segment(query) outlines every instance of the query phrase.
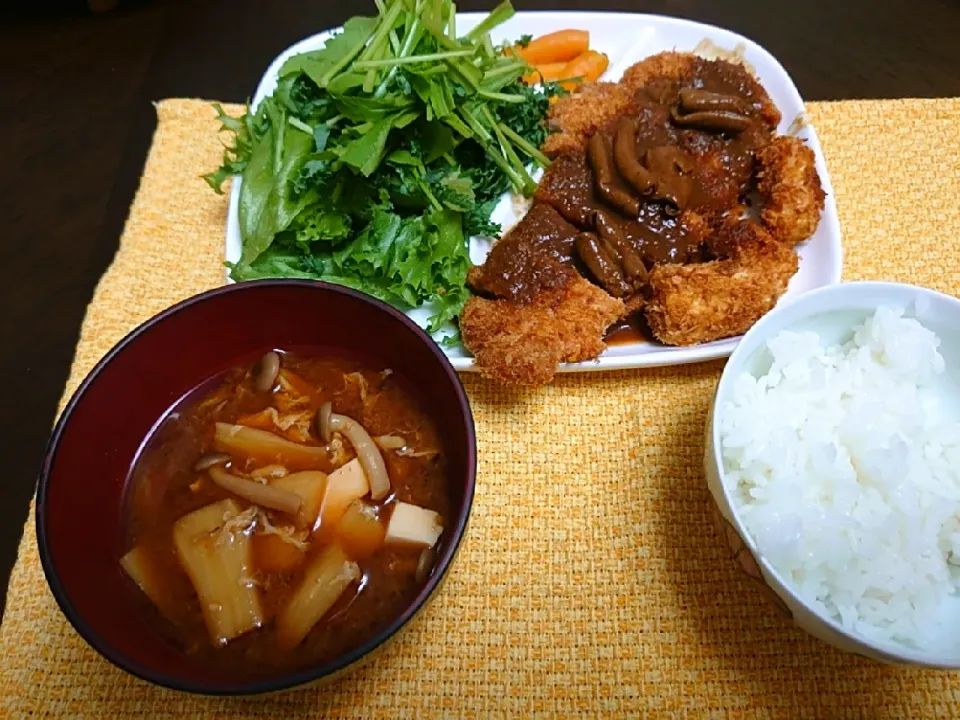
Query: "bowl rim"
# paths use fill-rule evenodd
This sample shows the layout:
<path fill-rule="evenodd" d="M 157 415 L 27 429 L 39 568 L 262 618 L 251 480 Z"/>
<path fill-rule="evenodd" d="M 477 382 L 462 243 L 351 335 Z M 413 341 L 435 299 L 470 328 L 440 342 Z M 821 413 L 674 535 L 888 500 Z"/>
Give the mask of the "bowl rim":
<path fill-rule="evenodd" d="M 821 296 L 835 294 L 840 298 L 862 294 L 908 291 L 916 297 L 936 298 L 955 306 L 960 315 L 960 298 L 929 288 L 907 283 L 888 281 L 851 281 L 817 288 L 775 308 L 756 323 L 744 335 L 725 365 L 711 403 L 712 415 L 709 443 L 709 451 L 719 479 L 720 490 L 731 512 L 730 521 L 751 552 L 760 564 L 765 574 L 771 576 L 779 587 L 771 588 L 780 595 L 787 594 L 792 602 L 800 606 L 839 635 L 870 650 L 874 654 L 896 661 L 922 666 L 960 670 L 960 651 L 953 655 L 946 655 L 914 649 L 895 641 L 884 642 L 874 640 L 846 629 L 840 623 L 811 606 L 794 588 L 758 548 L 752 535 L 743 524 L 740 513 L 729 492 L 720 441 L 720 420 L 723 398 L 729 394 L 729 388 L 743 369 L 746 360 L 763 347 L 763 342 L 776 334 L 766 329 L 778 322 L 778 315 L 792 311 L 796 312 L 805 305 L 816 304 Z M 843 310 L 845 305 L 841 302 L 835 307 L 811 313 L 800 312 L 800 320 L 833 311 Z"/>
<path fill-rule="evenodd" d="M 351 288 L 321 281 L 298 279 L 259 279 L 221 286 L 196 294 L 157 313 L 132 329 L 98 361 L 73 394 L 57 420 L 44 452 L 38 479 L 34 516 L 39 557 L 46 580 L 57 603 L 67 620 L 90 647 L 117 667 L 147 682 L 178 691 L 209 696 L 244 696 L 280 692 L 339 675 L 383 647 L 425 607 L 445 577 L 458 552 L 467 528 L 475 494 L 477 462 L 477 444 L 474 417 L 462 381 L 446 356 L 427 333 L 403 313 L 383 301 Z M 446 562 L 439 565 L 416 597 L 395 620 L 361 645 L 327 663 L 265 679 L 254 680 L 239 687 L 177 679 L 135 661 L 101 638 L 74 607 L 60 581 L 48 542 L 47 498 L 51 471 L 63 433 L 77 405 L 107 366 L 131 344 L 154 327 L 194 306 L 218 297 L 257 288 L 295 286 L 345 295 L 387 314 L 413 332 L 439 361 L 444 374 L 454 390 L 463 415 L 468 451 L 463 504 L 453 531 L 451 549 Z"/>

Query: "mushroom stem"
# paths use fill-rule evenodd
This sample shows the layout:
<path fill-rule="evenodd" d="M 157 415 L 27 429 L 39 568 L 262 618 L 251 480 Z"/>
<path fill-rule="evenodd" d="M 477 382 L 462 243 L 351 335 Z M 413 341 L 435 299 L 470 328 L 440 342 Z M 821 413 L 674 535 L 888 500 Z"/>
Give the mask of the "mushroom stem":
<path fill-rule="evenodd" d="M 279 373 L 280 365 L 280 357 L 278 353 L 274 351 L 269 351 L 263 355 L 254 371 L 254 387 L 259 392 L 266 392 L 272 389 Z"/>
<path fill-rule="evenodd" d="M 743 115 L 749 114 L 749 107 L 739 96 L 713 92 L 695 88 L 682 88 L 679 93 L 680 108 L 687 112 L 706 111 L 727 111 Z"/>
<path fill-rule="evenodd" d="M 214 483 L 224 489 L 257 505 L 295 515 L 299 512 L 302 502 L 301 497 L 295 493 L 272 486 L 260 483 L 230 474 L 218 465 L 209 468 L 209 474 Z"/>
<path fill-rule="evenodd" d="M 639 200 L 624 189 L 614 184 L 613 154 L 609 139 L 603 132 L 595 132 L 588 142 L 588 156 L 594 172 L 595 185 L 599 194 L 608 202 L 624 212 L 629 216 L 635 218 L 639 215 L 640 205 Z"/>
<path fill-rule="evenodd" d="M 598 233 L 615 251 L 627 280 L 631 282 L 635 288 L 645 283 L 647 279 L 647 270 L 640 256 L 624 233 L 622 228 L 616 220 L 607 212 L 603 210 L 596 210 L 594 216 L 594 221 Z"/>
<path fill-rule="evenodd" d="M 330 442 L 332 438 L 331 420 L 332 416 L 332 403 L 327 400 L 319 409 L 317 415 L 317 431 L 321 441 L 326 444 Z"/>
<path fill-rule="evenodd" d="M 676 125 L 683 127 L 689 127 L 698 129 L 739 133 L 747 129 L 751 123 L 751 119 L 747 116 L 735 112 L 720 110 L 703 111 L 686 114 L 680 114 L 674 106 L 671 110 L 671 118 Z"/>
<path fill-rule="evenodd" d="M 435 552 L 432 546 L 428 548 L 424 548 L 419 557 L 415 575 L 416 582 L 424 582 L 430 576 L 435 560 Z"/>
<path fill-rule="evenodd" d="M 617 261 L 614 251 L 594 233 L 584 232 L 577 235 L 575 242 L 575 247 L 579 256 L 595 278 L 613 297 L 626 297 L 632 294 L 633 290 L 624 278 L 622 269 Z"/>
<path fill-rule="evenodd" d="M 330 423 L 330 429 L 344 434 L 353 446 L 367 476 L 372 499 L 377 500 L 384 498 L 390 491 L 391 485 L 384 461 L 380 452 L 370 435 L 359 423 L 347 416 L 336 414 L 331 414 Z"/>
<path fill-rule="evenodd" d="M 201 472 L 207 470 L 216 465 L 221 465 L 230 462 L 232 458 L 229 454 L 220 452 L 208 452 L 201 455 L 196 462 L 194 466 L 194 471 Z"/>
<path fill-rule="evenodd" d="M 617 168 L 622 176 L 635 190 L 643 195 L 653 191 L 655 183 L 654 177 L 639 161 L 637 156 L 636 137 L 636 122 L 626 117 L 618 125 L 614 136 L 613 147 L 613 154 Z"/>

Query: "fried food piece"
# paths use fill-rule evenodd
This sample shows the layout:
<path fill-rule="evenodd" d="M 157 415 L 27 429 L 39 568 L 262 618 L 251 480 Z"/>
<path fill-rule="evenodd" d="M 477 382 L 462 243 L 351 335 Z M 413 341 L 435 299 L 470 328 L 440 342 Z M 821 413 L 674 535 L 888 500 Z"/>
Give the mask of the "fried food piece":
<path fill-rule="evenodd" d="M 763 224 L 778 241 L 792 245 L 807 239 L 816 231 L 824 207 L 825 195 L 816 169 L 814 152 L 799 139 L 781 135 L 768 145 L 757 151 L 758 177 L 757 192 L 761 199 L 760 217 Z"/>
<path fill-rule="evenodd" d="M 551 205 L 569 222 L 584 230 L 592 228 L 596 203 L 593 185 L 593 178 L 585 158 L 581 153 L 558 156 L 546 169 L 534 194 L 534 200 Z"/>
<path fill-rule="evenodd" d="M 684 146 L 695 158 L 692 174 L 696 183 L 698 199 L 697 205 L 699 210 L 709 215 L 722 215 L 738 204 L 741 197 L 747 193 L 753 180 L 755 165 L 752 153 L 731 153 L 727 144 L 723 138 L 702 133 L 692 133 L 684 139 Z"/>
<path fill-rule="evenodd" d="M 660 341 L 668 345 L 687 346 L 739 335 L 748 329 L 774 306 L 798 268 L 798 257 L 792 248 L 773 239 L 764 228 L 752 221 L 738 221 L 724 226 L 710 244 L 721 259 L 697 265 L 657 265 L 651 273 L 649 297 L 645 312 L 651 330 Z"/>
<path fill-rule="evenodd" d="M 547 137 L 542 147 L 543 152 L 551 157 L 567 153 L 582 152 L 590 135 L 613 122 L 622 115 L 635 114 L 637 110 L 636 93 L 631 88 L 619 83 L 596 82 L 583 84 L 571 94 L 560 98 L 547 113 L 548 124 L 557 131 Z"/>
<path fill-rule="evenodd" d="M 647 57 L 628 68 L 624 73 L 620 83 L 636 93 L 647 86 L 653 80 L 681 83 L 695 72 L 698 57 L 690 53 L 668 51 Z"/>
<path fill-rule="evenodd" d="M 690 53 L 664 52 L 647 58 L 628 68 L 619 83 L 585 83 L 579 90 L 557 101 L 548 113 L 548 123 L 556 131 L 545 140 L 543 151 L 550 156 L 583 151 L 588 138 L 599 129 L 607 128 L 621 116 L 636 115 L 640 108 L 644 94 L 670 104 L 683 87 L 700 87 L 709 76 L 712 87 L 746 98 L 771 131 L 779 124 L 781 114 L 764 88 L 742 65 L 719 60 L 709 60 Z"/>
<path fill-rule="evenodd" d="M 625 71 L 621 83 L 637 92 L 645 92 L 661 102 L 672 103 L 681 88 L 688 87 L 702 87 L 708 81 L 712 91 L 730 93 L 747 100 L 756 114 L 764 120 L 770 130 L 775 129 L 781 120 L 781 114 L 765 89 L 746 67 L 739 63 L 726 60 L 707 59 L 694 54 L 669 51 L 651 56 L 633 65 Z"/>
<path fill-rule="evenodd" d="M 567 269 L 567 284 L 561 287 L 542 291 L 528 304 L 521 305 L 505 300 L 490 300 L 474 296 L 468 300 L 460 317 L 460 327 L 464 345 L 472 352 L 483 375 L 507 383 L 531 385 L 543 384 L 552 380 L 560 362 L 580 362 L 598 357 L 605 348 L 603 337 L 607 328 L 624 313 L 624 304 L 583 278 L 571 269 Z"/>
<path fill-rule="evenodd" d="M 534 203 L 530 210 L 506 235 L 496 242 L 483 265 L 472 267 L 468 272 L 467 281 L 471 288 L 482 294 L 526 303 L 541 290 L 564 285 L 566 281 L 564 266 L 572 261 L 574 241 L 578 230 L 571 225 L 551 206 L 543 203 Z"/>

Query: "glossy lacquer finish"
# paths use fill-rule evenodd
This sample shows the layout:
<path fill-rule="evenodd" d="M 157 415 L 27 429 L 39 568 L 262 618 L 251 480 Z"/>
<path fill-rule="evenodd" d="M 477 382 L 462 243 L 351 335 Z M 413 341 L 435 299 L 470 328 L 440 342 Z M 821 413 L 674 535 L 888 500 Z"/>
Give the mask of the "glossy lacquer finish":
<path fill-rule="evenodd" d="M 228 286 L 192 298 L 164 312 L 133 331 L 100 362 L 74 396 L 53 433 L 40 476 L 36 519 L 42 565 L 57 601 L 72 624 L 95 649 L 122 668 L 152 682 L 192 692 L 234 694 L 274 691 L 324 677 L 347 667 L 386 641 L 421 607 L 444 576 L 465 529 L 475 484 L 475 437 L 471 413 L 460 380 L 438 347 L 409 318 L 374 299 L 341 287 L 299 280 L 267 280 Z M 456 511 L 440 544 L 437 571 L 404 613 L 382 633 L 337 661 L 302 672 L 245 685 L 194 661 L 166 642 L 143 622 L 120 566 L 122 510 L 125 479 L 141 444 L 159 418 L 186 393 L 206 379 L 271 348 L 298 348 L 352 355 L 391 369 L 415 391 L 440 430 L 448 462 L 451 502 Z"/>

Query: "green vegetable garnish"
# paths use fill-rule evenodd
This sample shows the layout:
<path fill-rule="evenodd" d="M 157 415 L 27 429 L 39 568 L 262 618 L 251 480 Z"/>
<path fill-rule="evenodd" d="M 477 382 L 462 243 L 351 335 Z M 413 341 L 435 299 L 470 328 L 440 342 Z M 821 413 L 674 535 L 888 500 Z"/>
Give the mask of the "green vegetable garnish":
<path fill-rule="evenodd" d="M 528 167 L 549 162 L 538 150 L 546 134 L 544 120 L 551 96 L 563 93 L 555 84 L 531 89 L 519 79 L 529 69 L 525 62 L 492 45 L 489 32 L 515 13 L 509 2 L 503 2 L 465 36 L 457 38 L 454 5 L 450 0 L 377 0 L 378 17 L 353 17 L 322 49 L 291 57 L 280 68 L 277 89 L 253 112 L 234 119 L 215 106 L 224 130 L 234 133 L 220 168 L 204 177 L 217 192 L 230 175 L 243 174 L 238 211 L 243 255 L 230 269 L 233 280 L 273 277 L 317 278 L 357 288 L 407 310 L 431 302 L 437 309 L 427 328 L 432 333 L 457 315 L 469 294 L 464 283 L 469 265 L 467 238 L 473 235 L 495 236 L 501 229 L 489 218 L 501 195 L 511 189 L 529 196 L 535 188 Z"/>

